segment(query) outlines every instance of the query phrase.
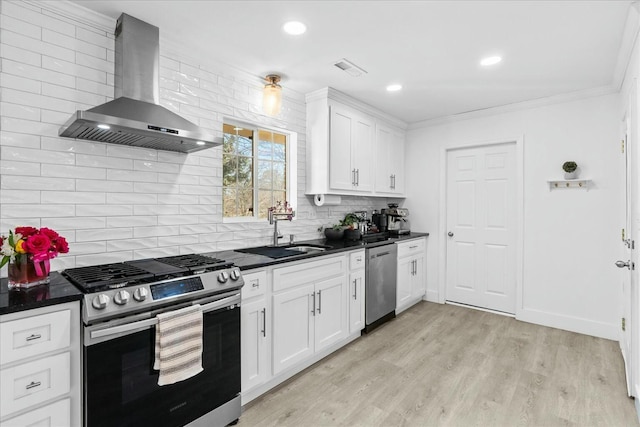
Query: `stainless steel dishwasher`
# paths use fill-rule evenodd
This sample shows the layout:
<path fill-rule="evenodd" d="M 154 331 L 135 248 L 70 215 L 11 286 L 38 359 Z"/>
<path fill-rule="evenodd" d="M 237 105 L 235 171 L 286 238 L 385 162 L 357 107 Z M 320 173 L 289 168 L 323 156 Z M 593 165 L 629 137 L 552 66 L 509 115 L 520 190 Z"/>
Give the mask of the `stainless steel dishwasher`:
<path fill-rule="evenodd" d="M 365 306 L 365 327 L 364 332 L 367 333 L 374 329 L 383 323 L 395 317 L 396 298 L 397 256 L 397 246 L 391 242 L 383 245 L 377 245 L 366 249 L 366 278 L 365 285 L 366 289 Z"/>

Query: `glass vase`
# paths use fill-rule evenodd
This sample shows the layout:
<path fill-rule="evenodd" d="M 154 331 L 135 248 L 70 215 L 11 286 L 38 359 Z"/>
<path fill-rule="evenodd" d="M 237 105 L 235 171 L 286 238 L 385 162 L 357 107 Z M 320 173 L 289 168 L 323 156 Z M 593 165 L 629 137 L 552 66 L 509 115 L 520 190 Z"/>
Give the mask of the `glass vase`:
<path fill-rule="evenodd" d="M 21 288 L 29 288 L 40 285 L 49 283 L 49 268 L 48 261 L 42 261 L 38 262 L 38 266 L 35 265 L 33 260 L 28 259 L 26 256 L 17 257 L 13 262 L 9 262 L 8 267 L 8 289 Z"/>

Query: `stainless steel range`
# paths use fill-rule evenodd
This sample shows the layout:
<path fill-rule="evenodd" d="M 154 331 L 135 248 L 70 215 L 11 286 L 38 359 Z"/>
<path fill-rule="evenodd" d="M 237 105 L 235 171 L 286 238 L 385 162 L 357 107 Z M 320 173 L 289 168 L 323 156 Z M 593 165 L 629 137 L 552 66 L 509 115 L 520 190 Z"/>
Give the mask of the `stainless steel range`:
<path fill-rule="evenodd" d="M 84 420 L 86 426 L 120 426 L 137 425 L 172 426 L 195 425 L 222 426 L 235 422 L 240 415 L 240 289 L 244 283 L 240 270 L 228 262 L 207 256 L 194 254 L 67 269 L 61 273 L 85 293 L 83 304 L 85 409 Z M 203 313 L 202 372 L 186 380 L 169 385 L 158 386 L 158 371 L 154 370 L 156 315 L 199 304 Z"/>

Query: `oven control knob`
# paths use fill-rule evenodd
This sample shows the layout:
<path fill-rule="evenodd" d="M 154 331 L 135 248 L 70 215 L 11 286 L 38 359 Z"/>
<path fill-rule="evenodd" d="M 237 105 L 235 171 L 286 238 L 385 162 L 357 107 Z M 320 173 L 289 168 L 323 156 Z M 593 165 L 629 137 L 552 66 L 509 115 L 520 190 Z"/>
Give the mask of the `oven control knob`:
<path fill-rule="evenodd" d="M 229 275 L 225 270 L 218 275 L 217 280 L 222 284 L 226 283 L 229 278 Z"/>
<path fill-rule="evenodd" d="M 125 290 L 120 290 L 115 294 L 114 298 L 114 302 L 119 305 L 124 305 L 128 302 L 130 298 L 130 293 Z"/>
<path fill-rule="evenodd" d="M 233 269 L 230 274 L 230 278 L 234 281 L 237 281 L 240 277 L 240 271 L 236 269 Z"/>
<path fill-rule="evenodd" d="M 105 309 L 108 304 L 110 299 L 108 295 L 102 294 L 100 294 L 95 297 L 94 297 L 92 301 L 92 305 L 95 309 L 100 310 Z"/>
<path fill-rule="evenodd" d="M 133 297 L 136 301 L 140 302 L 144 301 L 147 297 L 148 296 L 148 292 L 146 288 L 137 288 L 134 292 Z"/>

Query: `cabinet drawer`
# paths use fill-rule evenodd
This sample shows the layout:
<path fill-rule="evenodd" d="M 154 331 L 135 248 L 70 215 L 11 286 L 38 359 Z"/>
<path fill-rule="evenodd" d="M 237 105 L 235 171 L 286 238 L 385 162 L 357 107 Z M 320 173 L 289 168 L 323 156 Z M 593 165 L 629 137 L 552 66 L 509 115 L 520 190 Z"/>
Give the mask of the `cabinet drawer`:
<path fill-rule="evenodd" d="M 67 398 L 43 407 L 36 409 L 24 414 L 2 422 L 2 427 L 20 427 L 69 426 L 71 423 L 70 418 L 70 399 Z"/>
<path fill-rule="evenodd" d="M 398 258 L 400 258 L 424 251 L 426 247 L 426 241 L 423 237 L 419 239 L 417 239 L 399 243 L 395 243 L 398 245 Z"/>
<path fill-rule="evenodd" d="M 70 388 L 70 352 L 59 354 L 31 362 L 0 370 L 0 376 L 2 380 L 0 384 L 0 413 L 7 415 L 46 401 L 69 392 Z"/>
<path fill-rule="evenodd" d="M 63 310 L 56 312 L 39 315 L 12 321 L 0 323 L 0 341 L 2 345 L 0 349 L 0 365 L 43 354 L 50 351 L 67 348 L 70 344 L 70 334 L 71 310 Z"/>
<path fill-rule="evenodd" d="M 346 274 L 346 256 L 340 256 L 338 257 L 324 257 L 317 261 L 306 262 L 273 270 L 273 291 L 275 292 L 293 287 L 302 284 L 311 283 L 341 275 Z"/>
<path fill-rule="evenodd" d="M 361 251 L 357 251 L 350 254 L 350 270 L 354 270 L 365 267 L 365 251 L 363 250 Z"/>
<path fill-rule="evenodd" d="M 264 295 L 267 285 L 267 271 L 256 271 L 243 274 L 244 281 L 244 285 L 241 292 L 242 294 L 242 299 L 245 300 L 251 298 L 255 296 Z"/>

